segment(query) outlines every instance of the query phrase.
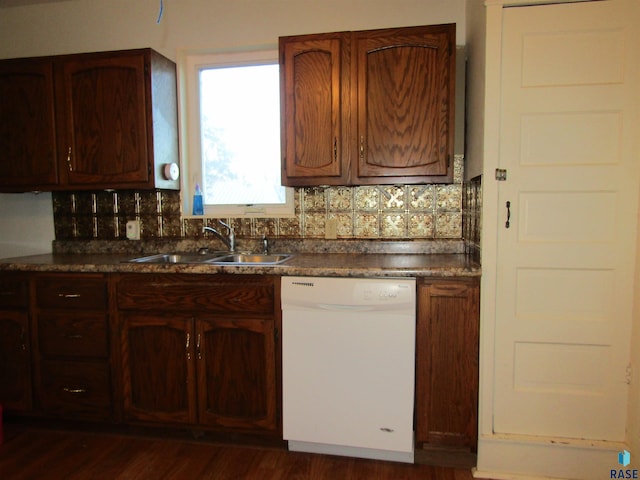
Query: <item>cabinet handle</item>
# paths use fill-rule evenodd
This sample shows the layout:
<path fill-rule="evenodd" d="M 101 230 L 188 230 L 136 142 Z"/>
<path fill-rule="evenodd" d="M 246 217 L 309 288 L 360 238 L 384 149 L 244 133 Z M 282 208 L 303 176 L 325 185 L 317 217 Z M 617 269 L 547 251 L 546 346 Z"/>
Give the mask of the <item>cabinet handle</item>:
<path fill-rule="evenodd" d="M 10 291 L 0 291 L 0 297 L 11 297 L 16 296 L 16 292 L 14 291 L 8 290 Z"/>
<path fill-rule="evenodd" d="M 87 393 L 87 389 L 80 387 L 62 387 L 62 390 L 67 393 L 76 394 L 82 394 Z"/>
<path fill-rule="evenodd" d="M 191 360 L 191 354 L 189 350 L 190 346 L 190 334 L 191 333 L 187 332 L 186 337 L 186 346 L 185 344 L 187 360 Z"/>
<path fill-rule="evenodd" d="M 71 157 L 72 147 L 69 147 L 68 152 L 67 163 L 69 172 L 72 172 L 73 170 L 71 161 Z"/>
<path fill-rule="evenodd" d="M 198 333 L 196 343 L 197 359 L 200 360 L 202 359 L 200 344 L 201 344 L 201 335 L 202 334 Z"/>
<path fill-rule="evenodd" d="M 59 293 L 58 296 L 59 297 L 67 299 L 80 298 L 81 296 L 81 294 L 77 293 Z"/>
<path fill-rule="evenodd" d="M 83 337 L 83 335 L 79 334 L 66 334 L 68 335 L 63 335 L 64 338 L 69 339 L 82 339 Z"/>
<path fill-rule="evenodd" d="M 337 161 L 337 139 L 338 138 L 334 137 L 334 143 L 333 147 L 334 155 L 334 161 Z"/>
<path fill-rule="evenodd" d="M 510 228 L 510 224 L 511 210 L 510 212 L 511 203 L 510 201 L 506 201 L 507 216 L 505 224 L 505 228 Z"/>
<path fill-rule="evenodd" d="M 364 136 L 361 136 L 360 141 L 360 158 L 363 159 L 364 159 Z"/>
<path fill-rule="evenodd" d="M 21 329 L 20 340 L 20 345 L 22 350 L 25 351 L 26 351 L 26 333 L 24 329 Z"/>

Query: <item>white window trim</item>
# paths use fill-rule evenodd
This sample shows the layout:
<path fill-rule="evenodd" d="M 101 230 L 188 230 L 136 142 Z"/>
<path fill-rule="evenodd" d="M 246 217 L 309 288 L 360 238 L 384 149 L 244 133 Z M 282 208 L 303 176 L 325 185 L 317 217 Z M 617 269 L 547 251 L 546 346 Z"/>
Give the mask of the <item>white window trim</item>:
<path fill-rule="evenodd" d="M 178 71 L 181 149 L 181 177 L 183 218 L 201 218 L 203 215 L 192 215 L 192 204 L 196 183 L 202 184 L 200 129 L 199 89 L 198 85 L 199 71 L 202 67 L 214 65 L 219 66 L 256 65 L 278 63 L 278 50 L 271 48 L 260 50 L 226 52 L 208 51 L 183 51 L 178 53 Z M 204 206 L 204 217 L 218 218 L 237 217 L 259 218 L 294 217 L 294 188 L 286 187 L 286 204 L 262 204 L 256 205 L 246 204 L 236 205 Z"/>

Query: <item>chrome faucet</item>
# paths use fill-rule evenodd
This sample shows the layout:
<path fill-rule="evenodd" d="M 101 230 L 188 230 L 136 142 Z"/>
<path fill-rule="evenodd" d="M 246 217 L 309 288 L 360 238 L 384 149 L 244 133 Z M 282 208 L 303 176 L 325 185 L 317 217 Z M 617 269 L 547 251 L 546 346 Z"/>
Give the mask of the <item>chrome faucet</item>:
<path fill-rule="evenodd" d="M 228 229 L 228 235 L 226 236 L 221 233 L 216 229 L 207 225 L 203 229 L 203 233 L 207 231 L 213 233 L 217 237 L 226 245 L 230 252 L 235 252 L 236 248 L 236 241 L 234 232 L 233 228 L 228 225 L 222 221 L 218 220 L 220 224 Z"/>

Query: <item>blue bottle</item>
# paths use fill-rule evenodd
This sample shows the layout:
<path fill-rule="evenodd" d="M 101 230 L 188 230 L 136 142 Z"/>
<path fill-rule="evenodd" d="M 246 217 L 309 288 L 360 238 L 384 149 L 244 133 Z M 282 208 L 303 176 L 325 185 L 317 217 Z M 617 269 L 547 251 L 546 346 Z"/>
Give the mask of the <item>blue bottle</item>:
<path fill-rule="evenodd" d="M 198 183 L 196 183 L 195 190 L 193 198 L 192 215 L 202 215 L 204 214 L 202 193 L 200 187 Z"/>

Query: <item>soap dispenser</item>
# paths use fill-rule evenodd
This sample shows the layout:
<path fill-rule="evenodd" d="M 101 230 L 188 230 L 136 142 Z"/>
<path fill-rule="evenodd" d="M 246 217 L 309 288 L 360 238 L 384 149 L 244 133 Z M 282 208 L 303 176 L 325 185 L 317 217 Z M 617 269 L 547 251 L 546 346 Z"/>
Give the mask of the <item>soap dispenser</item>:
<path fill-rule="evenodd" d="M 203 199 L 201 190 L 200 185 L 196 183 L 193 199 L 192 214 L 195 215 L 204 215 L 203 203 Z"/>

